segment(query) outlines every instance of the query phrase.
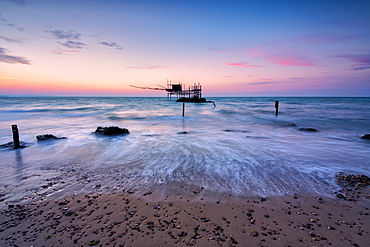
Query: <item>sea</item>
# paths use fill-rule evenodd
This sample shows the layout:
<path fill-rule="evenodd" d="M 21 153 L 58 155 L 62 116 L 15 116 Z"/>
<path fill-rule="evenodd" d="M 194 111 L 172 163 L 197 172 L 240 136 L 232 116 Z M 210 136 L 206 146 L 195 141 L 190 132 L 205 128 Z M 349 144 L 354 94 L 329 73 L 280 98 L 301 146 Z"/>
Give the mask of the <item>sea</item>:
<path fill-rule="evenodd" d="M 12 142 L 12 125 L 17 125 L 21 141 L 26 147 L 19 149 L 3 146 L 0 150 L 0 203 L 26 202 L 39 199 L 91 192 L 111 193 L 124 192 L 169 195 L 173 194 L 202 193 L 203 197 L 224 197 L 228 195 L 243 197 L 265 197 L 291 195 L 298 193 L 332 196 L 339 189 L 334 176 L 339 173 L 370 175 L 370 141 L 360 138 L 366 134 L 370 134 L 370 98 L 322 97 L 222 97 L 206 98 L 216 103 L 181 103 L 162 97 L 0 97 L 0 145 Z M 119 136 L 103 136 L 93 133 L 99 127 L 117 126 L 128 129 L 130 133 Z M 49 134 L 68 139 L 38 141 L 35 136 Z M 276 117 L 275 101 L 279 101 L 279 111 Z"/>

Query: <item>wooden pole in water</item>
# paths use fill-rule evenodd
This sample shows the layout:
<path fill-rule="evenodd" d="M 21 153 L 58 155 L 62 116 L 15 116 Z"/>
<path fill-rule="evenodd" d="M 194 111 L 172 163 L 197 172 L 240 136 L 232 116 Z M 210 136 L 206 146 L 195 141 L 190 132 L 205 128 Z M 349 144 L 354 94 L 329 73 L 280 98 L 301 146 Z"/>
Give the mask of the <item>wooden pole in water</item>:
<path fill-rule="evenodd" d="M 277 116 L 278 116 L 279 102 L 280 101 L 275 101 L 276 115 Z"/>
<path fill-rule="evenodd" d="M 12 125 L 12 131 L 13 135 L 14 147 L 15 149 L 20 148 L 19 133 L 17 125 Z"/>
<path fill-rule="evenodd" d="M 183 103 L 182 114 L 183 118 L 185 115 L 185 103 Z"/>

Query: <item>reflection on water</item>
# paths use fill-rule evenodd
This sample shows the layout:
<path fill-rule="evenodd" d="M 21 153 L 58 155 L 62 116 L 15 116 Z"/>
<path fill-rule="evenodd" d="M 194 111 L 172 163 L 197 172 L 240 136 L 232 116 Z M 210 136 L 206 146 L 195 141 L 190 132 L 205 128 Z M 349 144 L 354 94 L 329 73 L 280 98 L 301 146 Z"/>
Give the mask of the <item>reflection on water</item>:
<path fill-rule="evenodd" d="M 15 171 L 16 175 L 19 179 L 20 181 L 22 176 L 24 165 L 22 157 L 21 149 L 16 149 L 15 152 Z"/>

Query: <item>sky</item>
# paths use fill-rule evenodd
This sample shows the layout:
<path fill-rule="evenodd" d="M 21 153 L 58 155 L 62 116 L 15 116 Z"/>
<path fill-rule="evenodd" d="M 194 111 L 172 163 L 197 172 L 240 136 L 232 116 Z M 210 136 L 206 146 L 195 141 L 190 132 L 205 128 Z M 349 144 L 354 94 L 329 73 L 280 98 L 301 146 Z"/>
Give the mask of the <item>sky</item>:
<path fill-rule="evenodd" d="M 349 96 L 370 97 L 370 0 L 364 0 L 285 0 L 255 0 L 233 1 L 208 0 L 26 0 L 0 0 L 0 95 L 17 96 L 166 96 L 165 91 L 143 90 L 129 85 L 153 87 L 166 86 L 167 79 L 176 84 L 180 82 L 188 86 L 201 82 L 204 96 Z"/>

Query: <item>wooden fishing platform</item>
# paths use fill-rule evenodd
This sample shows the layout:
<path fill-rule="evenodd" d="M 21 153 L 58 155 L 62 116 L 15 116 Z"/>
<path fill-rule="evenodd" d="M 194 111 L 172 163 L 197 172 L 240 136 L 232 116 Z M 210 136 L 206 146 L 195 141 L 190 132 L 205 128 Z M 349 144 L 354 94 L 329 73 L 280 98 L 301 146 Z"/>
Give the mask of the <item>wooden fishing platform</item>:
<path fill-rule="evenodd" d="M 129 85 L 132 87 L 143 89 L 159 90 L 163 90 L 167 92 L 167 99 L 172 101 L 172 97 L 176 97 L 176 101 L 179 102 L 187 102 L 202 103 L 209 102 L 204 98 L 202 98 L 202 87 L 200 83 L 194 83 L 194 85 L 186 87 L 182 82 L 176 83 L 172 83 L 171 80 L 167 80 L 167 86 L 165 87 L 158 84 L 160 88 L 148 87 L 144 87 Z"/>

